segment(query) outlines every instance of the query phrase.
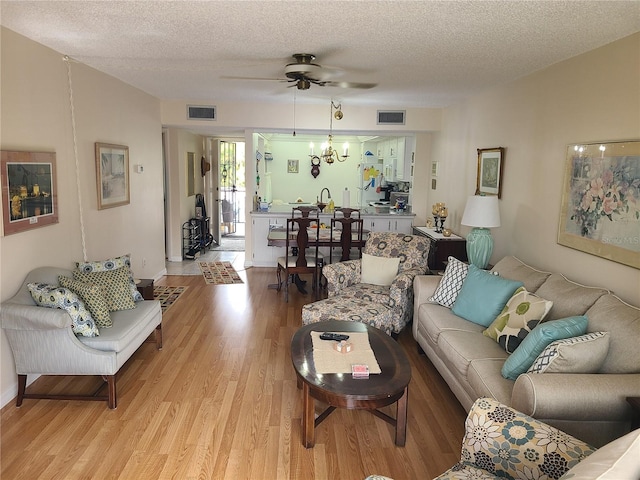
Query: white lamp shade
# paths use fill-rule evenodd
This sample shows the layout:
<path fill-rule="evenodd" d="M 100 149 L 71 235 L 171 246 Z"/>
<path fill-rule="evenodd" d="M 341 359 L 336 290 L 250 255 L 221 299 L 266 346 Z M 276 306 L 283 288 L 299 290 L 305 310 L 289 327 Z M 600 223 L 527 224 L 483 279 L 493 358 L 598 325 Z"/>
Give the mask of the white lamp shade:
<path fill-rule="evenodd" d="M 468 197 L 461 223 L 463 225 L 474 227 L 489 228 L 500 227 L 501 223 L 498 200 L 498 196 L 485 196 L 476 195 Z"/>

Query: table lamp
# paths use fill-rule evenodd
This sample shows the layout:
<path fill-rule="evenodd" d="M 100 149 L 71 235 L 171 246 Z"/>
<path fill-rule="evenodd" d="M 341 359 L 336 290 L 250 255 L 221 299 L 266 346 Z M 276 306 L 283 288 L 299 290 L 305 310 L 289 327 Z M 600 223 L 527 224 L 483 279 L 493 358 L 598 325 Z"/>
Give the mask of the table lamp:
<path fill-rule="evenodd" d="M 501 227 L 498 199 L 498 196 L 490 196 L 476 195 L 468 198 L 461 222 L 462 225 L 474 227 L 468 235 L 466 239 L 466 247 L 469 262 L 479 268 L 485 269 L 492 254 L 494 243 L 489 228 Z"/>

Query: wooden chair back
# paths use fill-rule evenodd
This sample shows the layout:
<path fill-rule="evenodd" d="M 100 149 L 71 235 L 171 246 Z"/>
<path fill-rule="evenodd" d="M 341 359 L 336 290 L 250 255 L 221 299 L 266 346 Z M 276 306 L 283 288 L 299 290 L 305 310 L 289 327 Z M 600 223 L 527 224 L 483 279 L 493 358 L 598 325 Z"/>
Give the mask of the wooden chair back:
<path fill-rule="evenodd" d="M 340 261 L 345 261 L 350 259 L 350 253 L 352 248 L 358 248 L 359 252 L 358 258 L 362 258 L 362 249 L 364 245 L 363 238 L 363 219 L 359 218 L 345 217 L 341 218 L 332 218 L 330 228 L 331 247 L 329 254 L 329 263 L 332 263 L 333 253 L 334 231 L 340 230 L 340 236 L 337 244 L 340 248 L 341 252 Z M 336 228 L 339 223 L 341 228 Z"/>

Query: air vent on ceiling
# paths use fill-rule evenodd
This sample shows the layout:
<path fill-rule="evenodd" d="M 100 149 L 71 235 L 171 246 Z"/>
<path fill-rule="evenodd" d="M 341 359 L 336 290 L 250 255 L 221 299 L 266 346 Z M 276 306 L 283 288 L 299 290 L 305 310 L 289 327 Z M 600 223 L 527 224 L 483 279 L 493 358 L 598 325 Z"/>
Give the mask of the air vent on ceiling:
<path fill-rule="evenodd" d="M 198 106 L 188 105 L 188 119 L 193 120 L 209 120 L 211 121 L 216 120 L 216 106 Z"/>
<path fill-rule="evenodd" d="M 405 115 L 406 111 L 402 110 L 396 110 L 394 111 L 377 111 L 377 124 L 405 125 Z"/>

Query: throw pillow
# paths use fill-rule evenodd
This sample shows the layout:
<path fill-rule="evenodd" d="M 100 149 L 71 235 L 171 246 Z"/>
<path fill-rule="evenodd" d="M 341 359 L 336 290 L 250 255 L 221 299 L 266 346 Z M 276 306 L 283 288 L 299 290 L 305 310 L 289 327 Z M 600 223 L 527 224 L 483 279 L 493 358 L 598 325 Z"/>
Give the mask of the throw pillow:
<path fill-rule="evenodd" d="M 72 271 L 75 280 L 86 283 L 94 284 L 102 287 L 109 312 L 136 308 L 129 286 L 129 270 L 126 266 L 113 270 L 90 272 L 85 272 L 77 270 Z"/>
<path fill-rule="evenodd" d="M 58 279 L 60 286 L 67 288 L 77 294 L 83 301 L 94 319 L 97 327 L 108 328 L 113 325 L 105 298 L 101 288 L 97 285 L 89 284 L 74 280 L 64 276 L 59 276 Z"/>
<path fill-rule="evenodd" d="M 400 261 L 399 257 L 392 258 L 375 256 L 363 253 L 361 261 L 361 282 L 364 283 L 383 286 L 389 286 L 398 274 L 398 270 Z"/>
<path fill-rule="evenodd" d="M 484 335 L 494 339 L 509 353 L 513 353 L 518 346 L 526 336 L 536 325 L 542 321 L 551 309 L 553 302 L 541 298 L 529 292 L 524 287 L 520 287 L 508 301 L 502 311 L 494 321 L 483 333 Z"/>
<path fill-rule="evenodd" d="M 606 358 L 609 349 L 610 337 L 609 332 L 594 332 L 580 336 L 552 342 L 541 352 L 527 371 L 529 373 L 596 373 Z"/>
<path fill-rule="evenodd" d="M 472 264 L 464 281 L 452 309 L 453 313 L 460 317 L 477 324 L 488 327 L 502 310 L 509 299 L 518 288 L 523 286 L 522 282 L 510 280 L 490 273 L 479 268 Z"/>
<path fill-rule="evenodd" d="M 77 269 L 86 273 L 91 272 L 97 272 L 113 270 L 126 266 L 129 271 L 129 285 L 134 301 L 142 301 L 143 297 L 137 289 L 131 268 L 130 255 L 128 254 L 122 256 L 101 261 L 85 262 L 76 262 Z"/>
<path fill-rule="evenodd" d="M 432 297 L 429 298 L 428 301 L 437 303 L 446 307 L 451 308 L 455 302 L 464 281 L 468 272 L 468 265 L 449 255 L 444 274 Z"/>
<path fill-rule="evenodd" d="M 575 316 L 563 319 L 555 320 L 541 323 L 535 327 L 529 335 L 527 335 L 515 352 L 508 357 L 502 367 L 502 376 L 508 379 L 516 380 L 519 375 L 526 372 L 543 350 L 552 342 L 585 334 L 588 323 L 587 317 L 583 316 Z"/>
<path fill-rule="evenodd" d="M 66 288 L 40 283 L 29 283 L 27 286 L 33 299 L 37 305 L 44 307 L 64 309 L 71 316 L 72 322 L 72 329 L 74 334 L 89 337 L 94 337 L 100 334 L 91 315 L 82 301 L 75 293 Z"/>

